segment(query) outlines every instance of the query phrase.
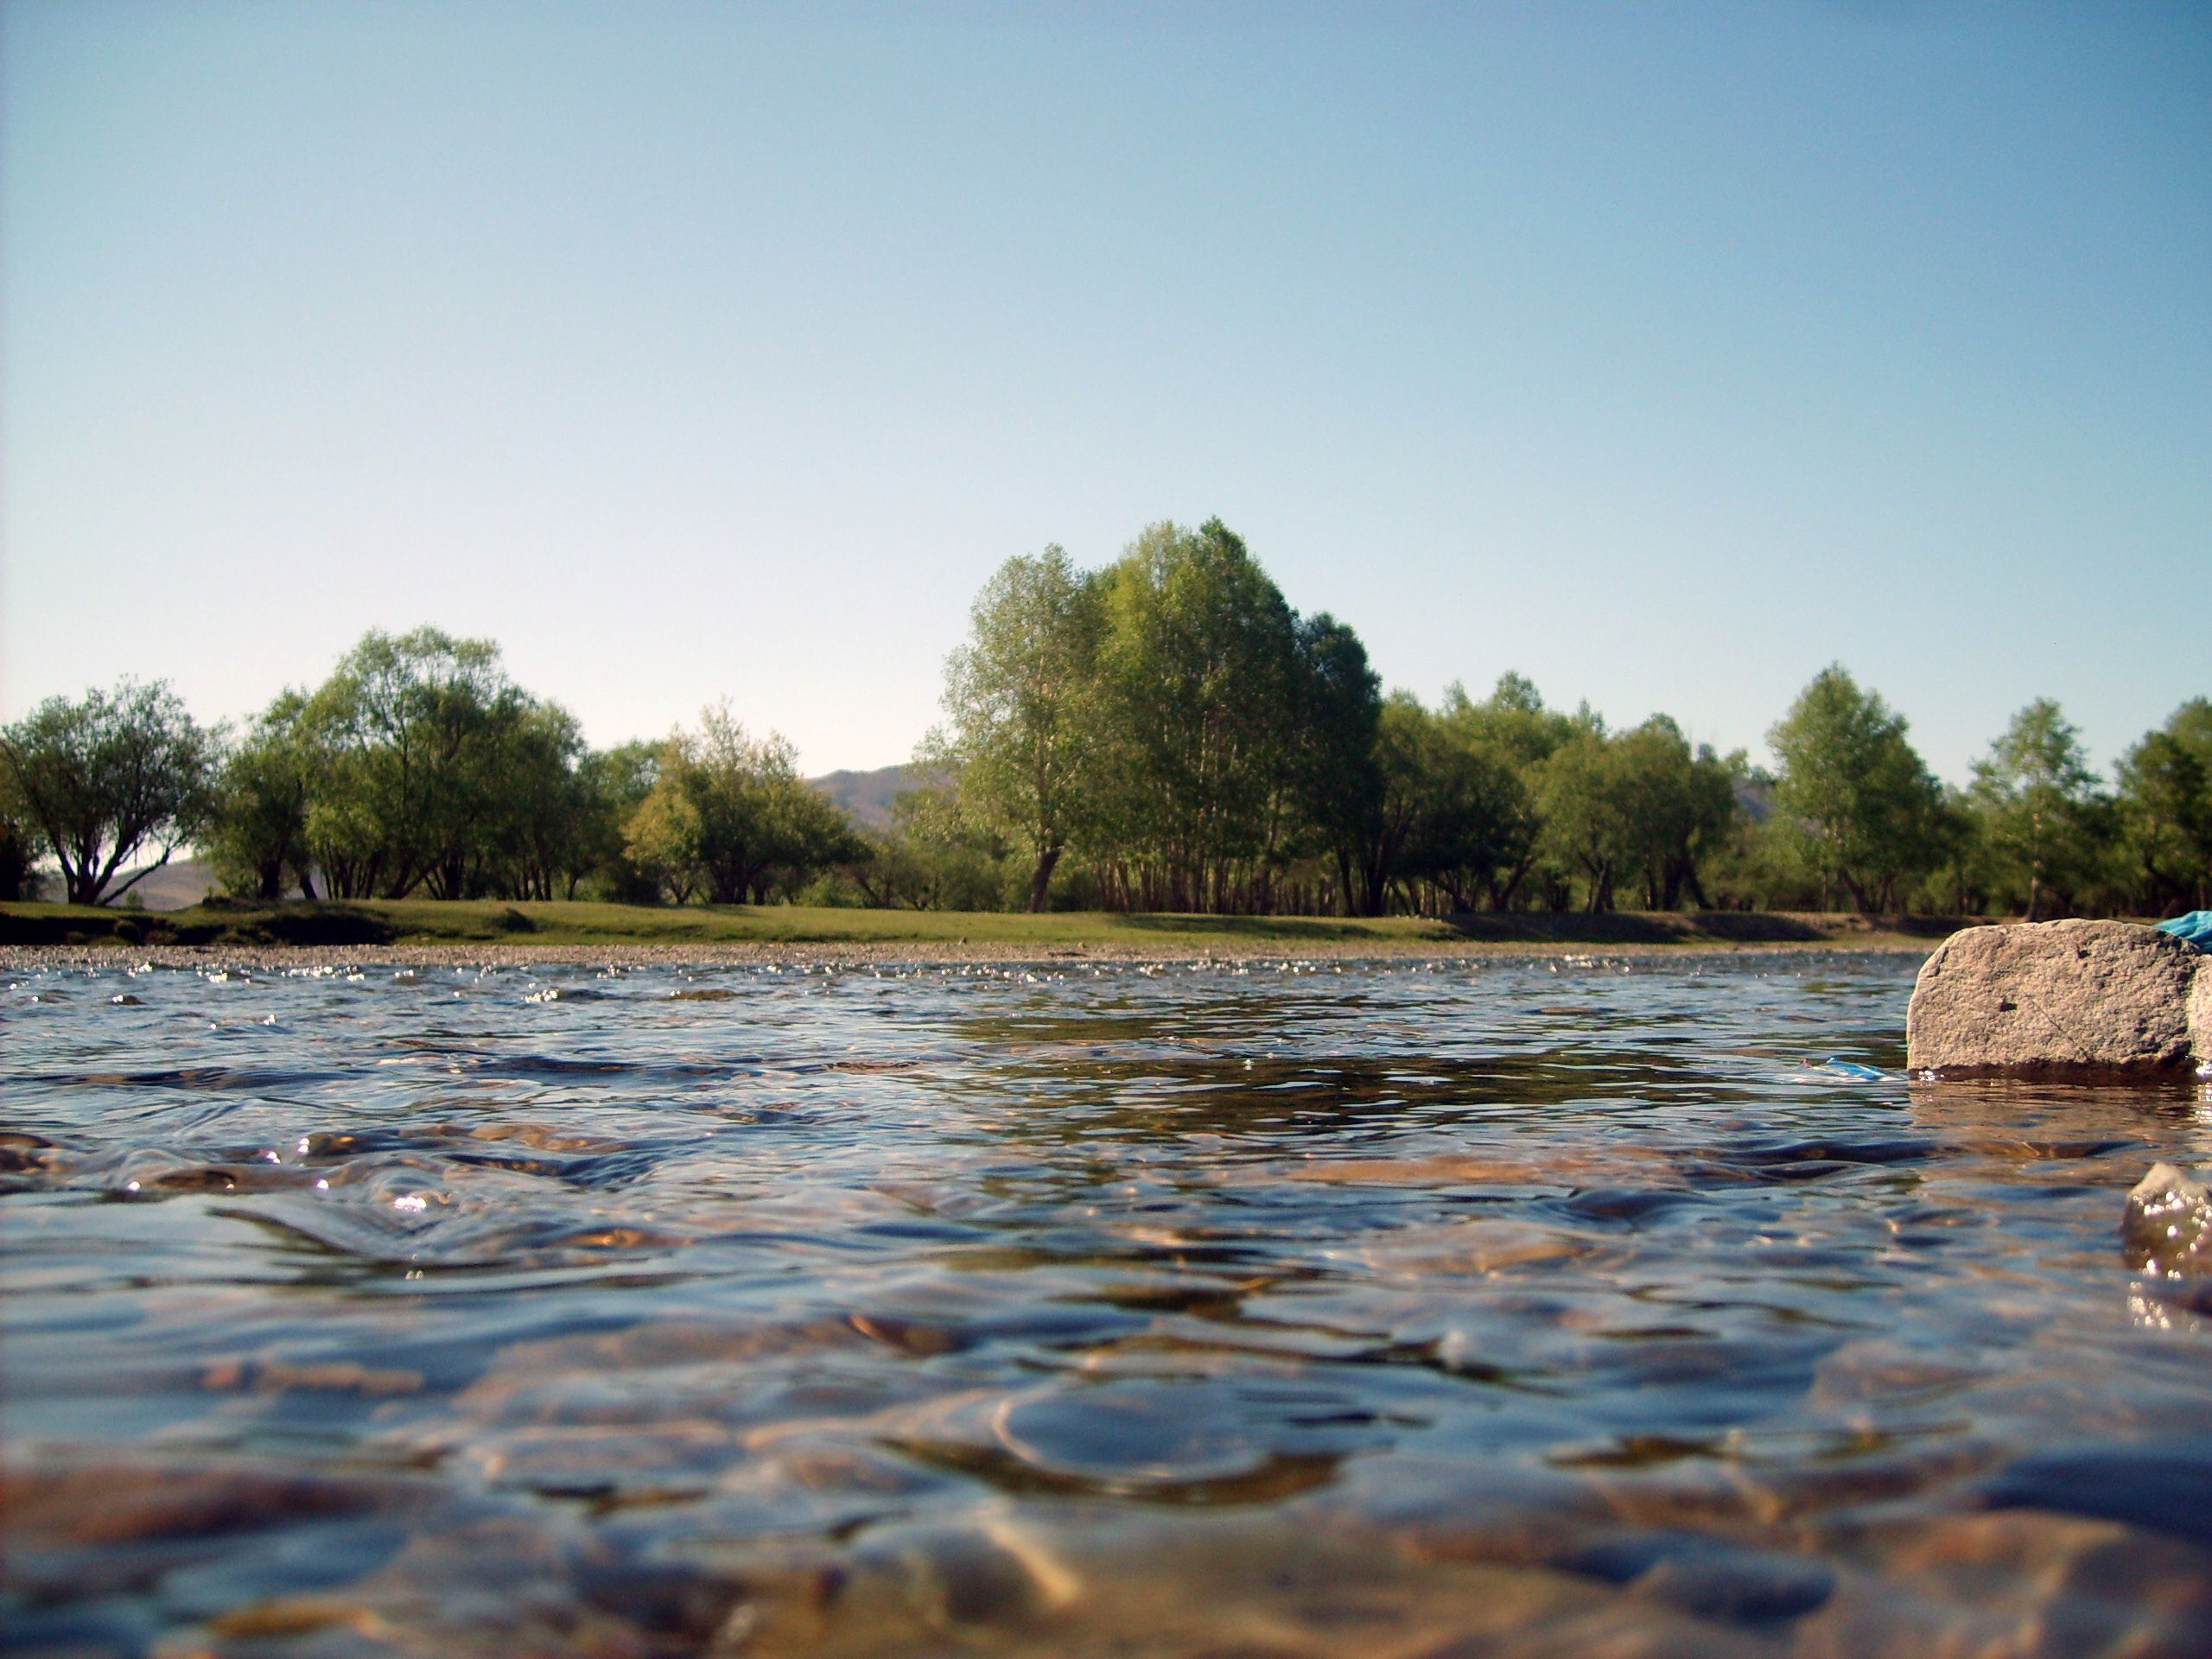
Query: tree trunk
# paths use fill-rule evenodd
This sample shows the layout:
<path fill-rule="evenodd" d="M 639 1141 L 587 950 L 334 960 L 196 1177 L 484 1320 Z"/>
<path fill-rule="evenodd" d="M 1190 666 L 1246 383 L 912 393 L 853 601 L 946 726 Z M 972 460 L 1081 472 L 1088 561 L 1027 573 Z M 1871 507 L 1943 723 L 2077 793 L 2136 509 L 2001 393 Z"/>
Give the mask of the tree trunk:
<path fill-rule="evenodd" d="M 1510 871 L 1503 876 L 1492 878 L 1490 884 L 1491 908 L 1495 912 L 1503 912 L 1511 909 L 1534 862 L 1535 855 L 1531 852 L 1523 855 Z"/>
<path fill-rule="evenodd" d="M 1613 874 L 1609 859 L 1595 866 L 1589 910 L 1592 913 L 1608 912 L 1614 908 Z"/>
<path fill-rule="evenodd" d="M 1386 914 L 1389 880 L 1387 869 L 1378 861 L 1365 872 L 1361 914 L 1371 917 Z"/>
<path fill-rule="evenodd" d="M 1062 855 L 1062 849 L 1055 847 L 1039 851 L 1029 883 L 1028 911 L 1032 913 L 1043 913 L 1049 909 L 1049 883 L 1055 868 Z"/>
<path fill-rule="evenodd" d="M 1685 856 L 1677 872 L 1680 886 L 1686 887 L 1699 911 L 1707 911 L 1712 908 L 1694 861 Z M 1670 899 L 1669 908 L 1674 904 Z"/>

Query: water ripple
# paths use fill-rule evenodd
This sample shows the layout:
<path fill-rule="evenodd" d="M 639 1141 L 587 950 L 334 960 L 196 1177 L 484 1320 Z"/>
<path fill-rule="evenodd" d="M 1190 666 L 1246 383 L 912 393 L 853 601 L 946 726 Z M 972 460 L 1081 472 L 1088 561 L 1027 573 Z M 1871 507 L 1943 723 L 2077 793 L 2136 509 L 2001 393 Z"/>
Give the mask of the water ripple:
<path fill-rule="evenodd" d="M 2212 1158 L 2212 1103 L 2196 1092 L 1906 1081 L 1898 1037 L 1912 964 L 1871 958 L 1624 959 L 807 969 L 27 973 L 0 990 L 0 1245 L 6 1557 L 0 1614 L 21 1652 L 821 1654 L 2201 1652 L 2212 1649 L 2212 1539 L 2202 1526 L 2212 1332 L 2202 1297 L 2133 1273 L 2117 1236 L 2120 1196 L 2150 1163 Z"/>

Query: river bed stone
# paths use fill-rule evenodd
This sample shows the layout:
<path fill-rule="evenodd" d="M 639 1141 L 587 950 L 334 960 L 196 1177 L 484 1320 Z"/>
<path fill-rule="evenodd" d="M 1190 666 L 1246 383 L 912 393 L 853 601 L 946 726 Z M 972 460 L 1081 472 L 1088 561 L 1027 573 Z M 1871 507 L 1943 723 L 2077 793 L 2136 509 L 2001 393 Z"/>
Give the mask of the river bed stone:
<path fill-rule="evenodd" d="M 1954 1075 L 1978 1074 L 2188 1077 L 2200 1061 L 2212 1062 L 2212 1026 L 2196 1010 L 2196 983 L 2204 953 L 2152 928 L 2122 922 L 2071 918 L 2045 923 L 1970 927 L 1954 935 L 1930 956 L 1917 977 L 1907 1016 L 1907 1064 L 1916 1071 Z"/>

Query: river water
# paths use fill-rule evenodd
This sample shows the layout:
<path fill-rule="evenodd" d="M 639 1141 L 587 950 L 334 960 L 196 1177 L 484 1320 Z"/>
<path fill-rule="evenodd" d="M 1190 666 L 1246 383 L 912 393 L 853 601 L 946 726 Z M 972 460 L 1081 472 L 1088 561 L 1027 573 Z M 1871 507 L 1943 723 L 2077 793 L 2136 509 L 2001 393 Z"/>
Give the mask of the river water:
<path fill-rule="evenodd" d="M 5 1624 L 14 1652 L 257 1655 L 1479 1655 L 2202 1654 L 2212 1651 L 2212 1321 L 2197 1291 L 2132 1273 L 2118 1233 L 2124 1194 L 2152 1162 L 2212 1159 L 2212 1085 L 2133 1090 L 1907 1080 L 1900 1037 L 1914 963 L 1899 958 L 1766 955 L 1729 958 L 1001 966 L 17 970 L 0 980 L 0 1428 L 5 1431 Z"/>

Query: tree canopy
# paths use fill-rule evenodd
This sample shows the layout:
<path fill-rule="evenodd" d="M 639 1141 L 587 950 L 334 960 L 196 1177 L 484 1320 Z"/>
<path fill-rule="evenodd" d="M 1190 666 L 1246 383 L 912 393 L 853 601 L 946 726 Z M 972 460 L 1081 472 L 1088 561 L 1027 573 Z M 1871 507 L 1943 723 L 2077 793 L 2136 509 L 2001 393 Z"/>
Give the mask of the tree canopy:
<path fill-rule="evenodd" d="M 943 719 L 920 746 L 913 789 L 863 829 L 798 774 L 797 753 L 775 732 L 755 736 L 726 702 L 705 709 L 696 728 L 595 751 L 568 709 L 513 683 L 496 644 L 426 628 L 365 634 L 319 686 L 286 690 L 235 734 L 198 727 L 162 683 L 50 700 L 0 734 L 0 899 L 20 893 L 49 865 L 72 899 L 111 902 L 179 848 L 195 844 L 228 891 L 257 898 L 487 898 L 1341 913 L 1741 906 L 2018 914 L 2146 913 L 2212 906 L 2212 699 L 2191 698 L 2125 752 L 2107 783 L 2056 700 L 2037 698 L 2017 715 L 1961 789 L 1940 785 L 1910 742 L 1905 719 L 1838 663 L 1816 673 L 1769 733 L 1776 772 L 1695 743 L 1664 714 L 1615 729 L 1588 706 L 1553 707 L 1526 677 L 1507 671 L 1479 701 L 1454 683 L 1434 705 L 1384 685 L 1356 630 L 1328 612 L 1298 612 L 1238 535 L 1213 518 L 1194 528 L 1154 523 L 1103 568 L 1080 569 L 1058 545 L 1007 560 L 981 588 L 944 673 Z"/>
<path fill-rule="evenodd" d="M 995 575 L 971 607 L 971 635 L 947 660 L 943 700 L 948 722 L 925 741 L 926 761 L 953 772 L 959 802 L 980 825 L 1024 848 L 1031 860 L 1027 902 L 1031 912 L 1047 909 L 1052 874 L 1072 842 L 1094 824 L 1101 793 L 1098 661 L 1104 620 L 1101 583 L 1077 570 L 1060 547 L 1050 545 L 1039 556 L 1012 557 Z"/>
<path fill-rule="evenodd" d="M 2065 906 L 2094 878 L 2106 836 L 2109 803 L 2099 791 L 2082 750 L 2077 733 L 2053 700 L 2038 698 L 2019 711 L 1986 758 L 1974 763 L 1971 796 L 1979 810 L 1985 852 L 2004 889 L 2020 897 L 2027 921 L 2041 919 L 2050 902 Z"/>
<path fill-rule="evenodd" d="M 92 689 L 79 701 L 52 696 L 0 735 L 0 752 L 10 774 L 10 812 L 33 832 L 61 870 L 69 902 L 89 905 L 119 897 L 200 831 L 212 809 L 216 736 L 196 724 L 164 681 L 142 685 L 126 680 L 111 693 Z M 149 849 L 156 856 L 111 891 L 118 872 Z"/>
<path fill-rule="evenodd" d="M 774 887 L 792 885 L 819 867 L 861 858 L 864 850 L 837 808 L 799 779 L 790 743 L 778 735 L 754 740 L 724 704 L 704 709 L 698 732 L 674 734 L 660 752 L 655 780 L 628 822 L 627 849 L 630 857 L 658 878 L 679 903 L 698 893 L 717 904 L 766 903 Z"/>
<path fill-rule="evenodd" d="M 2177 910 L 2212 907 L 2212 702 L 2200 696 L 2181 705 L 2162 728 L 2151 731 L 2123 756 L 2118 768 L 2118 812 L 2126 861 L 2139 878 L 2148 906 Z"/>
<path fill-rule="evenodd" d="M 1769 736 L 1781 765 L 1772 797 L 1788 844 L 1826 886 L 1840 886 L 1861 911 L 1895 909 L 1908 882 L 1941 861 L 1939 785 L 1906 737 L 1907 723 L 1875 693 L 1862 690 L 1841 664 L 1819 672 Z"/>

